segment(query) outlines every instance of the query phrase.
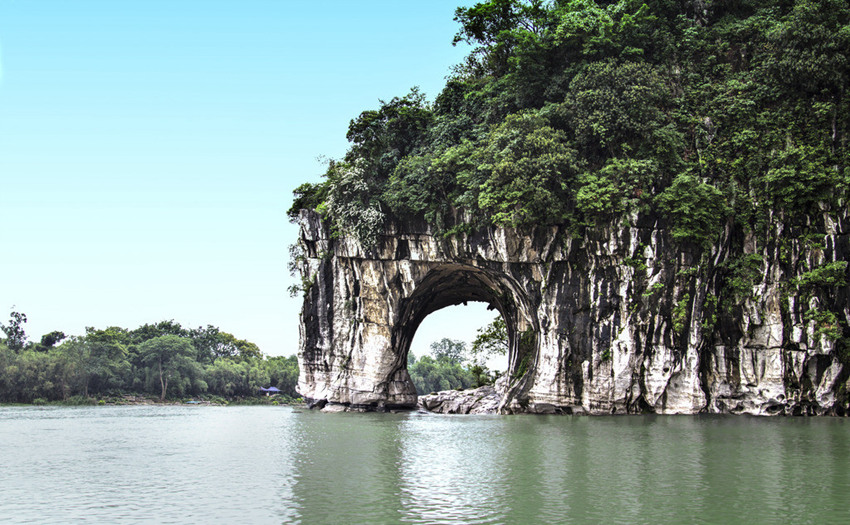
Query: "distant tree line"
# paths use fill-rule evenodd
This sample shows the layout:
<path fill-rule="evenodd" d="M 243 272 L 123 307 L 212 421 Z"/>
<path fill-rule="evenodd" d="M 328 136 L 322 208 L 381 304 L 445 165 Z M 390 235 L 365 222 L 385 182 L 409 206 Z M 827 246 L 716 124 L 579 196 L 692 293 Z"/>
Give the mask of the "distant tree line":
<path fill-rule="evenodd" d="M 468 349 L 465 342 L 444 338 L 430 345 L 431 355 L 425 355 L 417 359 L 412 353 L 408 353 L 408 371 L 419 395 L 423 395 L 444 390 L 476 388 L 488 384 L 494 384 L 501 372 L 489 370 L 485 363 L 488 357 L 506 354 L 508 345 L 506 326 L 502 318 L 498 317 L 479 331 L 472 347 Z"/>
<path fill-rule="evenodd" d="M 299 372 L 296 357 L 266 357 L 254 343 L 240 339 L 211 325 L 190 330 L 173 321 L 146 324 L 132 330 L 119 327 L 108 327 L 104 329 L 87 328 L 83 336 L 67 336 L 58 330 L 45 335 L 37 342 L 28 342 L 24 326 L 27 320 L 25 313 L 12 311 L 8 324 L 0 323 L 6 338 L 0 341 L 0 402 L 22 402 L 67 400 L 76 397 L 102 397 L 132 394 L 156 395 L 160 400 L 190 396 L 220 396 L 230 398 L 256 396 L 260 387 L 277 386 L 286 397 L 297 398 L 296 388 Z"/>
<path fill-rule="evenodd" d="M 172 320 L 143 325 L 133 330 L 117 327 L 98 329 L 88 327 L 83 336 L 68 336 L 57 330 L 42 336 L 39 342 L 30 342 L 25 330 L 26 314 L 13 311 L 7 324 L 0 323 L 5 339 L 0 339 L 0 402 L 13 403 L 111 397 L 133 394 L 156 396 L 161 400 L 188 397 L 217 396 L 233 399 L 256 396 L 261 387 L 276 386 L 288 399 L 300 397 L 296 391 L 299 371 L 296 356 L 268 357 L 253 343 L 240 339 L 211 325 L 189 329 Z M 500 376 L 500 372 L 489 370 L 485 364 L 488 357 L 505 354 L 508 348 L 506 327 L 503 319 L 498 317 L 480 330 L 470 349 L 465 342 L 444 338 L 431 344 L 431 354 L 417 358 L 411 352 L 408 357 L 408 371 L 419 395 L 443 390 L 473 388 L 492 383 Z"/>

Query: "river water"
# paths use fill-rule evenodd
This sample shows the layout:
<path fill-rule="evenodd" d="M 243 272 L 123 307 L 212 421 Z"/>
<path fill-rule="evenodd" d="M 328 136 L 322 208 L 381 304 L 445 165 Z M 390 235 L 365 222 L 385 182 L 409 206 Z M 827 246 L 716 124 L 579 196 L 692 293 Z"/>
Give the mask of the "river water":
<path fill-rule="evenodd" d="M 302 523 L 306 524 L 409 523 L 850 523 L 850 420 L 829 418 L 774 418 L 683 416 L 442 416 L 426 414 L 329 414 L 285 407 L 229 407 L 129 406 L 72 408 L 0 407 L 0 523 Z"/>

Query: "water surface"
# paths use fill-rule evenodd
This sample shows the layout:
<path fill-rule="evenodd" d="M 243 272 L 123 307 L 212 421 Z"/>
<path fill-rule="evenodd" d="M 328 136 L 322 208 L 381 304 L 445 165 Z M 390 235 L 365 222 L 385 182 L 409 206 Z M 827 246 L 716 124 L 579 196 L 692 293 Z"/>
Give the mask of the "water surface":
<path fill-rule="evenodd" d="M 850 426 L 845 419 L 676 416 L 571 417 L 567 416 L 442 416 L 426 414 L 327 414 L 283 407 L 163 407 L 135 406 L 70 408 L 0 407 L 0 523 L 151 523 L 629 523 L 850 523 Z"/>

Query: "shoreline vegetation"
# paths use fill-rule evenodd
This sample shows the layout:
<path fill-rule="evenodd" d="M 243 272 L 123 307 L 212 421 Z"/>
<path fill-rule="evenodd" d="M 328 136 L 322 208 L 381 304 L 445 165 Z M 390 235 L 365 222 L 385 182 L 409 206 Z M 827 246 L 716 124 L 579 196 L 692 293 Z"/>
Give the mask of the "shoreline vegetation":
<path fill-rule="evenodd" d="M 0 404 L 69 405 L 175 403 L 202 404 L 267 404 L 286 402 L 300 398 L 296 390 L 299 372 L 296 356 L 265 356 L 254 343 L 238 338 L 211 325 L 189 329 L 172 320 L 143 325 L 133 330 L 114 326 L 101 329 L 87 327 L 84 336 L 72 336 L 56 331 L 44 335 L 39 342 L 30 342 L 25 331 L 26 315 L 13 309 L 8 323 L 0 325 L 7 338 L 0 340 Z M 275 386 L 280 393 L 273 397 L 262 396 L 260 390 Z"/>
<path fill-rule="evenodd" d="M 299 397 L 294 398 L 284 395 L 229 398 L 218 396 L 204 396 L 168 399 L 161 401 L 155 396 L 136 393 L 132 394 L 111 395 L 100 397 L 88 397 L 76 396 L 63 400 L 49 400 L 42 398 L 35 399 L 30 402 L 0 402 L 0 408 L 9 407 L 27 407 L 31 406 L 48 407 L 118 406 L 300 406 L 304 404 L 304 400 Z"/>

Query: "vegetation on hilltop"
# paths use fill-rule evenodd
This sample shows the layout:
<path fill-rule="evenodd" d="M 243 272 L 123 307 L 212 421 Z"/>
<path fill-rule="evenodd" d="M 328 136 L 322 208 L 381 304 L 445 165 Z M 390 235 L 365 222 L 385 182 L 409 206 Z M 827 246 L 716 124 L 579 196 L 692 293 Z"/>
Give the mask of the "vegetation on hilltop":
<path fill-rule="evenodd" d="M 769 237 L 773 220 L 813 233 L 822 227 L 822 213 L 835 214 L 846 206 L 850 180 L 848 138 L 850 123 L 850 5 L 844 0 L 490 0 L 455 11 L 460 27 L 454 42 L 469 42 L 475 49 L 456 69 L 432 104 L 416 88 L 356 117 L 348 127 L 349 150 L 343 158 L 329 163 L 323 182 L 299 186 L 289 215 L 294 219 L 300 209 L 318 209 L 336 232 L 356 236 L 369 247 L 388 217 L 421 217 L 445 235 L 492 225 L 523 228 L 541 224 L 563 224 L 576 231 L 637 212 L 665 219 L 675 240 L 702 245 L 713 243 L 727 224 Z"/>

